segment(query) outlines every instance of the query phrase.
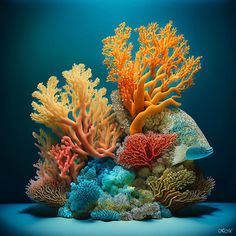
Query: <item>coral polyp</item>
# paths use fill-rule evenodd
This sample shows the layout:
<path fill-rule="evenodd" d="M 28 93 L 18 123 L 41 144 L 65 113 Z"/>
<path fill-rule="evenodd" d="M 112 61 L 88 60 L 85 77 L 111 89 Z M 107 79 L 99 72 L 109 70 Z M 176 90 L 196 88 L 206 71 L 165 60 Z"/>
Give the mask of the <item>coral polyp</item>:
<path fill-rule="evenodd" d="M 32 95 L 34 99 L 32 103 L 33 111 L 31 115 L 32 120 L 46 127 L 46 131 L 40 129 L 39 133 L 33 133 L 39 152 L 39 159 L 34 165 L 37 169 L 35 179 L 30 180 L 26 188 L 26 194 L 34 201 L 58 208 L 58 216 L 68 218 L 101 220 L 106 221 L 122 221 L 169 218 L 175 212 L 182 208 L 194 203 L 205 200 L 214 188 L 215 182 L 211 177 L 205 177 L 197 166 L 195 161 L 213 153 L 213 149 L 196 123 L 187 113 L 177 107 L 182 104 L 176 100 L 182 96 L 182 92 L 194 84 L 194 76 L 201 69 L 200 61 L 201 57 L 188 56 L 190 48 L 183 35 L 178 35 L 171 21 L 161 29 L 155 22 L 135 29 L 138 34 L 139 49 L 133 54 L 133 44 L 129 42 L 132 29 L 122 22 L 115 30 L 115 35 L 104 39 L 103 53 L 105 57 L 104 63 L 109 71 L 107 80 L 118 83 L 117 89 L 111 93 L 111 105 L 106 97 L 106 88 L 98 88 L 100 80 L 92 78 L 91 69 L 86 69 L 84 64 L 74 64 L 71 69 L 62 73 L 64 84 L 59 88 L 59 81 L 55 76 L 51 76 L 46 85 L 39 83 L 37 89 Z"/>

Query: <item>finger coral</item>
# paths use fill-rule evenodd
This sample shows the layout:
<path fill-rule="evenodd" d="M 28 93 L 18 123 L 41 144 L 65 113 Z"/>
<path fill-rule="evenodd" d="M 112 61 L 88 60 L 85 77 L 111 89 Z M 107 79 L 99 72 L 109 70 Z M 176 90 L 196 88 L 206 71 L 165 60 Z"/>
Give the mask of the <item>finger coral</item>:
<path fill-rule="evenodd" d="M 114 156 L 113 152 L 116 146 L 116 142 L 121 133 L 118 126 L 114 121 L 114 116 L 111 112 L 112 107 L 108 103 L 108 99 L 104 97 L 106 90 L 105 88 L 100 89 L 96 89 L 96 86 L 100 83 L 98 78 L 93 81 L 91 79 L 92 74 L 90 69 L 86 70 L 84 64 L 74 65 L 71 70 L 62 72 L 66 83 L 61 90 L 57 86 L 59 81 L 53 76 L 49 78 L 46 86 L 41 83 L 38 86 L 38 90 L 31 95 L 39 101 L 31 102 L 35 112 L 31 114 L 31 118 L 35 121 L 41 123 L 50 128 L 60 137 L 68 136 L 78 145 L 77 152 L 79 155 L 84 157 L 89 155 L 100 158 L 108 156 L 112 157 Z"/>
<path fill-rule="evenodd" d="M 124 166 L 128 168 L 135 167 L 145 167 L 143 166 L 151 167 L 154 159 L 159 157 L 172 145 L 176 138 L 176 134 L 160 134 L 154 133 L 150 131 L 145 134 L 141 133 L 128 136 L 125 139 L 123 145 L 117 152 L 117 160 L 116 158 L 117 163 Z"/>
<path fill-rule="evenodd" d="M 166 169 L 161 177 L 159 178 L 151 176 L 147 179 L 147 183 L 152 190 L 155 197 L 155 200 L 160 202 L 164 205 L 168 207 L 173 211 L 175 211 L 188 205 L 194 203 L 205 200 L 214 187 L 214 180 L 211 178 L 204 179 L 202 176 L 197 176 L 195 172 L 190 170 L 185 169 L 182 165 L 177 167 L 174 167 Z"/>
<path fill-rule="evenodd" d="M 115 35 L 104 38 L 103 54 L 106 56 L 104 62 L 107 66 L 109 71 L 108 80 L 117 82 L 122 101 L 125 107 L 129 112 L 133 118 L 130 128 L 130 134 L 141 133 L 146 119 L 150 116 L 160 112 L 166 107 L 170 105 L 179 106 L 182 104 L 175 100 L 181 97 L 181 92 L 193 85 L 193 77 L 195 73 L 199 71 L 201 67 L 200 62 L 200 57 L 187 56 L 190 48 L 183 35 L 177 35 L 177 29 L 172 27 L 171 20 L 165 27 L 161 28 L 155 23 L 150 23 L 147 27 L 141 26 L 135 30 L 139 36 L 138 40 L 140 45 L 139 50 L 135 53 L 135 57 L 132 61 L 132 52 L 133 44 L 128 42 L 131 35 L 131 28 L 122 23 L 115 30 Z"/>

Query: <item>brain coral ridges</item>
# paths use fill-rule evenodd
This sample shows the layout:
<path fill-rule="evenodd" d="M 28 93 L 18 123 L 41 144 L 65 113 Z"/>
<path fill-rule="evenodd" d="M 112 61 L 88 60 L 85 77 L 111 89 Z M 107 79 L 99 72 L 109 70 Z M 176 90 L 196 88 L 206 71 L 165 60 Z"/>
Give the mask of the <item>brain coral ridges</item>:
<path fill-rule="evenodd" d="M 51 76 L 46 84 L 39 83 L 37 89 L 32 95 L 34 99 L 32 103 L 33 111 L 31 115 L 32 120 L 45 126 L 47 130 L 40 129 L 38 133 L 33 133 L 39 153 L 39 159 L 34 166 L 37 170 L 35 179 L 30 180 L 26 188 L 26 194 L 34 201 L 58 208 L 58 216 L 79 219 L 90 218 L 94 220 L 113 221 L 123 221 L 167 218 L 180 209 L 194 203 L 205 200 L 214 188 L 215 182 L 211 177 L 205 178 L 194 161 L 212 154 L 213 149 L 196 123 L 187 113 L 177 107 L 182 105 L 176 100 L 182 96 L 182 92 L 194 84 L 194 76 L 201 69 L 200 58 L 189 55 L 189 46 L 183 35 L 179 35 L 170 21 L 165 27 L 161 28 L 155 23 L 137 28 L 139 47 L 137 52 L 133 53 L 133 44 L 129 42 L 132 29 L 122 22 L 115 30 L 115 34 L 104 39 L 103 53 L 105 57 L 104 63 L 108 69 L 108 81 L 118 82 L 117 90 L 111 93 L 111 105 L 106 97 L 106 88 L 98 88 L 100 80 L 92 78 L 91 69 L 86 68 L 84 64 L 74 64 L 71 69 L 63 72 L 64 85 L 54 76 Z"/>

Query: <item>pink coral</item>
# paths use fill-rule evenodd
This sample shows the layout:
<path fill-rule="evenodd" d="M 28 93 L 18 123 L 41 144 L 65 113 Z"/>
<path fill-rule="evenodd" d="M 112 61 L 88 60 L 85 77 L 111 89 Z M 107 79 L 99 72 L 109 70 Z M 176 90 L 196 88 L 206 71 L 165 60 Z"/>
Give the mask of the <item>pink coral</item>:
<path fill-rule="evenodd" d="M 132 135 L 126 137 L 122 148 L 119 149 L 117 153 L 117 160 L 116 158 L 117 163 L 128 168 L 135 167 L 140 167 L 147 166 L 151 168 L 153 160 L 161 156 L 172 144 L 176 138 L 176 134 L 159 134 L 152 132 L 148 132 L 145 134 L 140 133 Z"/>
<path fill-rule="evenodd" d="M 60 177 L 69 181 L 75 181 L 77 176 L 82 168 L 84 167 L 86 158 L 86 155 L 82 155 L 82 151 L 80 147 L 76 144 L 73 143 L 70 137 L 66 136 L 65 136 L 61 139 L 61 143 L 51 147 L 50 153 L 55 159 L 57 162 L 58 167 L 60 171 Z"/>

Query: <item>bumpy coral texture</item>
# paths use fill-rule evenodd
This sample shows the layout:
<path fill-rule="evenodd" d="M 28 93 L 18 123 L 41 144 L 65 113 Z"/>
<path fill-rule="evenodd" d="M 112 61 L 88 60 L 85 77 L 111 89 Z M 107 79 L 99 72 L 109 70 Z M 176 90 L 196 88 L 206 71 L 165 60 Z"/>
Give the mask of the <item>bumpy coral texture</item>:
<path fill-rule="evenodd" d="M 150 116 L 160 112 L 166 107 L 170 105 L 179 106 L 182 104 L 175 100 L 181 97 L 181 92 L 193 85 L 193 75 L 200 70 L 200 57 L 187 56 L 190 48 L 187 44 L 187 40 L 185 40 L 183 35 L 177 35 L 177 29 L 172 27 L 172 22 L 169 22 L 164 28 L 160 28 L 156 23 L 150 23 L 147 27 L 141 26 L 136 30 L 139 35 L 138 41 L 140 45 L 139 49 L 135 54 L 134 60 L 131 55 L 133 46 L 132 43 L 128 43 L 131 33 L 131 28 L 125 26 L 125 23 L 120 24 L 115 30 L 115 35 L 108 37 L 103 40 L 104 45 L 103 50 L 105 57 L 104 63 L 107 65 L 109 71 L 108 80 L 118 82 L 119 92 L 122 98 L 122 102 L 133 118 L 130 128 L 130 134 L 141 133 L 146 119 Z"/>
<path fill-rule="evenodd" d="M 119 149 L 117 153 L 117 163 L 124 166 L 128 168 L 135 167 L 140 167 L 147 166 L 151 168 L 153 163 L 154 159 L 159 157 L 166 152 L 168 148 L 172 145 L 176 138 L 176 134 L 160 134 L 154 133 L 150 131 L 145 134 L 137 134 L 131 135 L 126 137 L 122 148 Z"/>
<path fill-rule="evenodd" d="M 147 179 L 147 183 L 152 190 L 156 200 L 160 202 L 164 205 L 168 207 L 173 211 L 176 211 L 190 204 L 205 200 L 214 187 L 215 181 L 211 178 L 204 179 L 202 175 L 191 170 L 187 170 L 183 165 L 176 167 L 168 168 L 164 171 L 163 175 L 159 178 L 152 176 Z"/>
<path fill-rule="evenodd" d="M 120 214 L 118 212 L 110 210 L 101 210 L 99 211 L 92 211 L 91 214 L 91 218 L 96 220 L 111 221 L 116 221 L 120 219 Z"/>
<path fill-rule="evenodd" d="M 68 194 L 68 198 L 66 206 L 62 208 L 59 210 L 60 216 L 63 216 L 68 217 L 68 212 L 70 211 L 72 216 L 76 218 L 82 218 L 87 217 L 90 211 L 95 207 L 96 203 L 100 196 L 102 192 L 101 189 L 94 180 L 87 180 L 79 181 L 79 179 L 78 178 L 78 183 L 71 183 L 71 190 Z"/>
<path fill-rule="evenodd" d="M 113 152 L 116 147 L 117 140 L 121 133 L 117 125 L 114 121 L 114 116 L 111 112 L 112 107 L 108 103 L 108 99 L 104 97 L 106 90 L 105 88 L 100 89 L 96 89 L 96 86 L 100 83 L 98 78 L 93 81 L 91 78 L 92 74 L 90 69 L 86 70 L 83 64 L 78 65 L 74 65 L 71 70 L 62 72 L 66 83 L 61 90 L 57 86 L 58 82 L 59 82 L 55 76 L 50 77 L 45 87 L 41 82 L 38 86 L 38 91 L 36 91 L 31 95 L 39 101 L 31 103 L 35 111 L 35 112 L 31 114 L 32 119 L 37 122 L 41 123 L 50 128 L 60 137 L 69 136 L 76 145 L 78 146 L 75 151 L 78 155 L 84 158 L 88 156 L 88 155 L 100 158 L 108 156 L 112 157 L 114 156 Z"/>

